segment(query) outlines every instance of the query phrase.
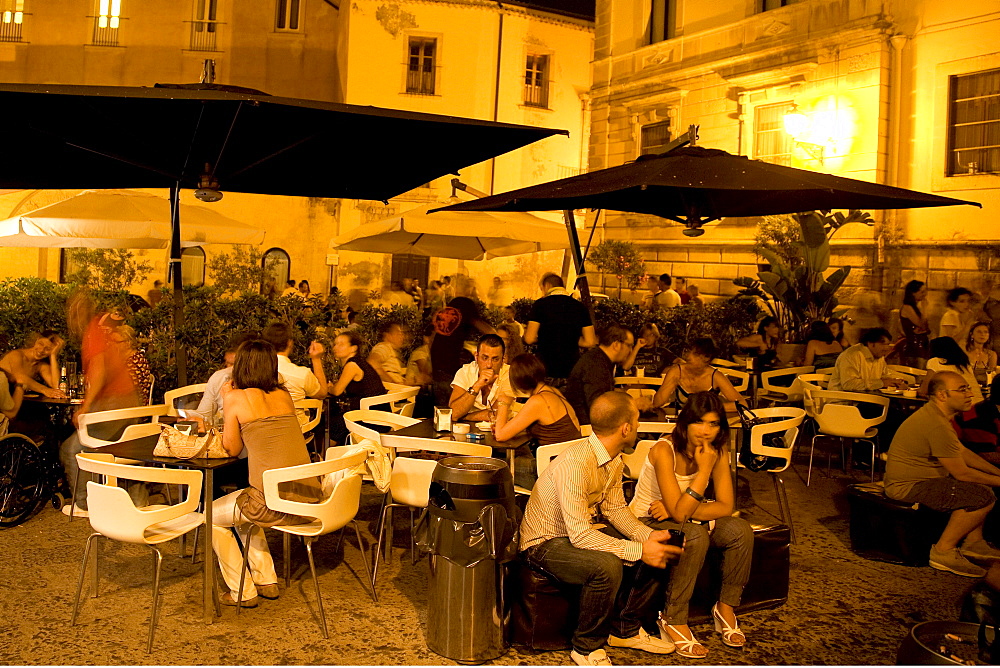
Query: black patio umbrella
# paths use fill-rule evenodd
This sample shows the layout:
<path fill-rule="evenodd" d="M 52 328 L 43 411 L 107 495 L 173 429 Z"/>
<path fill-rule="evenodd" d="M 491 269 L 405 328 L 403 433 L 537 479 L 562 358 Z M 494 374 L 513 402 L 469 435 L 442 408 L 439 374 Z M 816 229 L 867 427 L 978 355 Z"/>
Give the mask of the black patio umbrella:
<path fill-rule="evenodd" d="M 444 207 L 448 211 L 532 211 L 565 210 L 570 218 L 573 209 L 589 208 L 651 214 L 685 224 L 688 237 L 704 234 L 702 224 L 726 217 L 742 217 L 836 209 L 898 209 L 966 204 L 981 206 L 977 203 L 842 177 L 767 163 L 719 150 L 690 146 L 651 156 L 642 156 L 634 162 Z M 574 225 L 567 225 L 578 271 L 582 273 L 583 263 Z"/>
<path fill-rule="evenodd" d="M 441 176 L 564 131 L 436 115 L 269 96 L 250 89 L 209 84 L 124 87 L 0 84 L 0 121 L 9 129 L 0 166 L 0 188 L 79 189 L 172 188 L 175 243 L 171 253 L 176 299 L 181 300 L 179 224 L 176 214 L 180 188 L 200 188 L 199 198 L 209 201 L 222 196 L 217 191 L 319 197 L 385 200 Z M 186 383 L 182 353 L 178 361 L 180 383 Z M 182 319 L 182 301 L 178 301 L 177 317 Z"/>

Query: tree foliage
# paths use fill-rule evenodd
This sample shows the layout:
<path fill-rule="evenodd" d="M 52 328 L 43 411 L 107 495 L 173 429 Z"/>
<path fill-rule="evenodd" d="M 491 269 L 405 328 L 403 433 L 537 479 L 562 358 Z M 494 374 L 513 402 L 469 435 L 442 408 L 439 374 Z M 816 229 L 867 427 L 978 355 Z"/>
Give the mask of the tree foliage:
<path fill-rule="evenodd" d="M 616 276 L 618 283 L 618 298 L 621 299 L 621 289 L 623 285 L 633 289 L 639 287 L 645 275 L 645 265 L 643 259 L 633 244 L 627 241 L 608 239 L 600 243 L 591 250 L 587 258 L 597 269 L 607 274 Z"/>
<path fill-rule="evenodd" d="M 207 267 L 215 287 L 222 293 L 234 296 L 244 294 L 259 293 L 269 271 L 273 270 L 276 261 L 271 259 L 266 267 L 263 261 L 263 254 L 258 246 L 248 245 L 232 245 L 232 253 L 216 253 L 208 262 Z"/>
<path fill-rule="evenodd" d="M 75 269 L 66 276 L 67 282 L 86 286 L 97 292 L 127 292 L 131 285 L 144 282 L 153 266 L 146 260 L 137 260 L 133 252 L 127 249 L 104 249 L 72 248 L 66 250 L 68 262 Z"/>

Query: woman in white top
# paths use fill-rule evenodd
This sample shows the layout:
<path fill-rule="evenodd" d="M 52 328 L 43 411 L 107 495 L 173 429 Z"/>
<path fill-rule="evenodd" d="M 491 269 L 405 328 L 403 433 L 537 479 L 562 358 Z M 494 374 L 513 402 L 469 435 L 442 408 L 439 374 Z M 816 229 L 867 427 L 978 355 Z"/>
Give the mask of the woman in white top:
<path fill-rule="evenodd" d="M 990 324 L 985 322 L 976 322 L 970 330 L 965 347 L 974 376 L 981 383 L 986 383 L 989 374 L 997 372 L 998 354 L 988 346 L 991 337 Z"/>
<path fill-rule="evenodd" d="M 721 592 L 712 613 L 716 631 L 721 634 L 723 643 L 732 647 L 742 647 L 747 641 L 735 618 L 734 608 L 739 605 L 743 590 L 749 576 L 753 543 L 753 531 L 746 521 L 732 516 L 735 500 L 728 453 L 729 428 L 722 399 L 717 393 L 705 391 L 691 394 L 679 416 L 676 428 L 669 437 L 654 444 L 642 468 L 630 508 L 637 517 L 655 529 L 682 529 L 686 538 L 683 554 L 671 571 L 668 599 L 658 621 L 662 637 L 674 640 L 678 655 L 690 658 L 705 658 L 708 650 L 696 640 L 687 624 L 689 602 L 709 546 L 723 550 Z M 706 500 L 710 483 L 714 489 L 714 500 Z"/>
<path fill-rule="evenodd" d="M 939 337 L 950 336 L 959 346 L 964 345 L 971 323 L 969 319 L 969 313 L 971 305 L 972 293 L 967 288 L 957 287 L 949 291 L 946 298 L 948 307 L 940 322 Z"/>
<path fill-rule="evenodd" d="M 972 389 L 974 397 L 974 403 L 980 403 L 983 399 L 982 391 L 975 377 L 967 355 L 951 337 L 943 336 L 932 340 L 930 344 L 930 353 L 932 357 L 928 362 L 926 367 L 928 372 L 924 377 L 920 393 L 926 396 L 932 376 L 941 371 L 950 371 L 961 375 Z"/>

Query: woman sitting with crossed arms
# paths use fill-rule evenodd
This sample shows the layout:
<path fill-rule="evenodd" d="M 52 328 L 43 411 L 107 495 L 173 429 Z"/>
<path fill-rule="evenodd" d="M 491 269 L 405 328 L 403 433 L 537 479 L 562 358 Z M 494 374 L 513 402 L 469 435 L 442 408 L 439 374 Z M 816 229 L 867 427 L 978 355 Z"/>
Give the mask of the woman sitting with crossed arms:
<path fill-rule="evenodd" d="M 671 571 L 666 605 L 658 620 L 662 638 L 674 641 L 678 655 L 690 658 L 705 658 L 708 650 L 697 641 L 687 624 L 689 602 L 709 547 L 722 550 L 722 585 L 718 601 L 712 609 L 715 630 L 721 634 L 723 643 L 732 647 L 742 647 L 747 641 L 735 618 L 734 608 L 739 605 L 750 571 L 754 532 L 746 521 L 732 516 L 735 499 L 728 452 L 729 429 L 725 410 L 718 394 L 711 392 L 698 392 L 691 395 L 680 414 L 674 432 L 654 445 L 642 467 L 630 508 L 639 519 L 657 530 L 682 528 L 686 538 L 683 555 Z M 706 498 L 710 483 L 714 491 L 714 500 Z"/>

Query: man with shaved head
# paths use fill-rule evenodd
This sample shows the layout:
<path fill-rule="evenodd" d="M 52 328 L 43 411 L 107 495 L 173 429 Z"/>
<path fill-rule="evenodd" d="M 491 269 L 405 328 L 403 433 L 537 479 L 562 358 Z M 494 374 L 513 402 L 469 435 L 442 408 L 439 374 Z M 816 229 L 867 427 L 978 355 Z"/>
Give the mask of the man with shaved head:
<path fill-rule="evenodd" d="M 633 453 L 637 434 L 639 412 L 629 394 L 610 391 L 598 396 L 591 405 L 589 417 L 594 433 L 567 448 L 542 472 L 531 493 L 522 526 L 520 547 L 529 563 L 560 581 L 582 586 L 578 619 L 572 641 L 571 657 L 577 665 L 611 665 L 603 645 L 663 654 L 674 651 L 674 642 L 649 635 L 640 623 L 659 602 L 666 564 L 681 553 L 681 548 L 665 544 L 671 535 L 666 531 L 655 531 L 639 522 L 626 505 L 622 489 L 622 452 Z"/>
<path fill-rule="evenodd" d="M 893 438 L 888 454 L 885 477 L 885 493 L 890 498 L 908 503 L 920 503 L 934 510 L 950 513 L 950 518 L 938 541 L 930 549 L 929 564 L 933 568 L 968 577 L 983 577 L 987 571 L 967 559 L 1000 560 L 1000 551 L 988 544 L 983 535 L 983 525 L 996 500 L 991 487 L 1000 486 L 1000 470 L 961 444 L 952 422 L 955 415 L 971 408 L 973 392 L 967 381 L 957 373 L 946 371 L 935 374 L 928 384 L 928 403 L 903 422 Z"/>

